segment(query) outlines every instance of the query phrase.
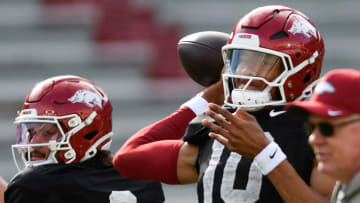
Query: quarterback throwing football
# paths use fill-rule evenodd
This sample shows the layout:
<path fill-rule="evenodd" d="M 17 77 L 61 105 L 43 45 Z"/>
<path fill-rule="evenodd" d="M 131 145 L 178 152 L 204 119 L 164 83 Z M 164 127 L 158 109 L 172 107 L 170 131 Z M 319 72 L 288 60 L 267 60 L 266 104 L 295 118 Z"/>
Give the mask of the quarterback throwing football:
<path fill-rule="evenodd" d="M 222 79 L 182 105 L 182 107 L 166 118 L 139 131 L 129 139 L 114 157 L 114 166 L 121 173 L 132 178 L 156 180 L 171 184 L 182 184 L 198 182 L 197 190 L 199 202 L 204 203 L 267 202 L 328 202 L 334 181 L 316 171 L 315 166 L 314 155 L 307 141 L 302 122 L 289 118 L 283 107 L 288 102 L 304 99 L 309 96 L 320 74 L 324 52 L 323 39 L 309 18 L 297 10 L 283 6 L 264 6 L 251 11 L 237 22 L 226 45 L 222 49 L 222 55 L 225 64 Z M 232 111 L 238 107 L 237 115 L 245 122 L 243 130 L 244 136 L 247 140 L 240 142 L 242 151 L 234 151 L 235 147 L 231 147 L 227 134 L 221 135 L 222 125 L 231 124 L 232 120 L 219 119 L 220 107 L 225 102 L 224 107 Z M 218 126 L 209 121 L 203 121 L 205 111 L 217 121 L 223 122 Z M 208 102 L 216 103 L 209 106 L 212 111 L 208 110 Z M 210 133 L 210 127 L 214 132 Z"/>

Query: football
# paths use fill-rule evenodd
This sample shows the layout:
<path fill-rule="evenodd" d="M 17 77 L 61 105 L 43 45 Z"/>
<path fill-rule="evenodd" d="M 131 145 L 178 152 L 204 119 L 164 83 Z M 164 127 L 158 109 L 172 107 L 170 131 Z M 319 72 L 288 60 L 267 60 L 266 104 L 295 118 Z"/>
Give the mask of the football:
<path fill-rule="evenodd" d="M 178 55 L 182 65 L 186 72 L 194 81 L 203 86 L 207 87 L 216 82 L 220 79 L 222 69 L 224 64 L 221 53 L 221 49 L 227 42 L 229 38 L 229 34 L 221 32 L 213 31 L 204 31 L 187 35 L 179 40 L 177 47 Z"/>

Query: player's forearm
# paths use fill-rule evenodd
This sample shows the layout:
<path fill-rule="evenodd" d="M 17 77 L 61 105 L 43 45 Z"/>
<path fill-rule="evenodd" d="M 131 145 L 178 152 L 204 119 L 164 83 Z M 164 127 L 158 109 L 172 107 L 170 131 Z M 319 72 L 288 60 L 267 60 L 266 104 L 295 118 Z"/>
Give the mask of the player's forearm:
<path fill-rule="evenodd" d="M 179 184 L 177 173 L 177 163 L 179 151 L 184 142 L 181 140 L 166 140 L 162 141 L 158 141 L 143 145 L 131 150 L 124 150 L 115 154 L 113 161 L 114 168 L 119 172 L 128 178 L 144 180 L 153 180 L 170 184 Z"/>
<path fill-rule="evenodd" d="M 329 202 L 329 199 L 319 194 L 306 184 L 300 177 L 295 170 L 287 160 L 285 160 L 280 164 L 272 171 L 268 175 L 268 177 L 275 187 L 281 196 L 284 201 L 290 203 L 302 203 L 307 202 L 316 203 L 325 202 Z"/>
<path fill-rule="evenodd" d="M 183 144 L 185 142 L 179 139 L 183 136 L 187 127 L 190 122 L 197 114 L 202 113 L 207 106 L 207 102 L 197 96 L 184 104 L 184 106 L 166 118 L 147 127 L 139 131 L 128 140 L 115 155 L 113 162 L 115 168 L 122 174 L 131 178 L 140 179 L 149 179 L 171 184 L 178 184 L 179 182 L 177 174 L 177 162 L 180 148 Z"/>
<path fill-rule="evenodd" d="M 180 139 L 184 135 L 186 128 L 189 123 L 195 116 L 192 110 L 191 111 L 188 107 L 184 107 L 177 110 L 177 111 L 165 118 L 140 130 L 128 139 L 126 143 L 121 147 L 120 151 L 125 149 L 130 150 L 139 146 L 153 142 L 163 140 L 169 140 Z"/>
<path fill-rule="evenodd" d="M 184 135 L 187 125 L 196 115 L 187 107 L 183 107 L 164 119 L 149 126 L 139 131 L 128 140 L 115 155 L 113 161 L 114 167 L 122 174 L 130 178 L 150 180 L 154 180 L 170 184 L 178 184 L 177 175 L 177 161 L 180 148 L 184 142 L 180 138 Z"/>

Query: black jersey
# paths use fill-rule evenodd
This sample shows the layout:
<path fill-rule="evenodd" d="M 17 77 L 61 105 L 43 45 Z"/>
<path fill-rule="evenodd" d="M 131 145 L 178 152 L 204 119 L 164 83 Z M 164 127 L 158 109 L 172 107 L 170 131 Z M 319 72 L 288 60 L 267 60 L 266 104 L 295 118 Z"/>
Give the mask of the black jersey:
<path fill-rule="evenodd" d="M 268 178 L 262 174 L 260 170 L 253 161 L 253 160 L 242 156 L 237 153 L 231 152 L 219 142 L 208 137 L 209 129 L 201 126 L 200 119 L 196 118 L 190 123 L 184 140 L 194 144 L 199 145 L 199 153 L 197 159 L 197 167 L 199 174 L 199 179 L 197 188 L 198 198 L 200 203 L 231 203 L 240 202 L 244 203 L 251 202 L 269 202 L 273 203 L 278 202 L 284 202 Z M 264 110 L 253 113 L 268 138 L 275 140 L 287 156 L 287 159 L 306 183 L 309 184 L 310 177 L 313 166 L 313 161 L 314 155 L 303 129 L 303 123 L 299 121 L 289 118 L 286 113 L 280 109 Z"/>
<path fill-rule="evenodd" d="M 40 166 L 26 170 L 14 177 L 9 184 L 5 196 L 5 203 L 23 203 L 27 202 L 46 203 L 101 203 L 109 202 L 114 203 L 159 203 L 164 202 L 164 197 L 161 185 L 160 183 L 151 181 L 142 181 L 127 179 L 116 171 L 113 166 L 105 167 L 96 166 L 88 161 L 83 163 L 69 164 L 53 164 Z"/>

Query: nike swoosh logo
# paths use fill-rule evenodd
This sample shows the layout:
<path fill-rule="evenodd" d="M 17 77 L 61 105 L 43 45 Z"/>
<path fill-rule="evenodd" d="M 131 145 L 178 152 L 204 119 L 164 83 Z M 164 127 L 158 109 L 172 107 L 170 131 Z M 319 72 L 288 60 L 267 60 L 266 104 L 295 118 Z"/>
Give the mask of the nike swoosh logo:
<path fill-rule="evenodd" d="M 275 117 L 282 114 L 286 113 L 286 111 L 275 111 L 274 109 L 270 111 L 269 116 L 271 117 Z"/>
<path fill-rule="evenodd" d="M 276 149 L 273 154 L 272 154 L 268 157 L 271 159 L 273 159 L 277 151 L 277 149 Z"/>

